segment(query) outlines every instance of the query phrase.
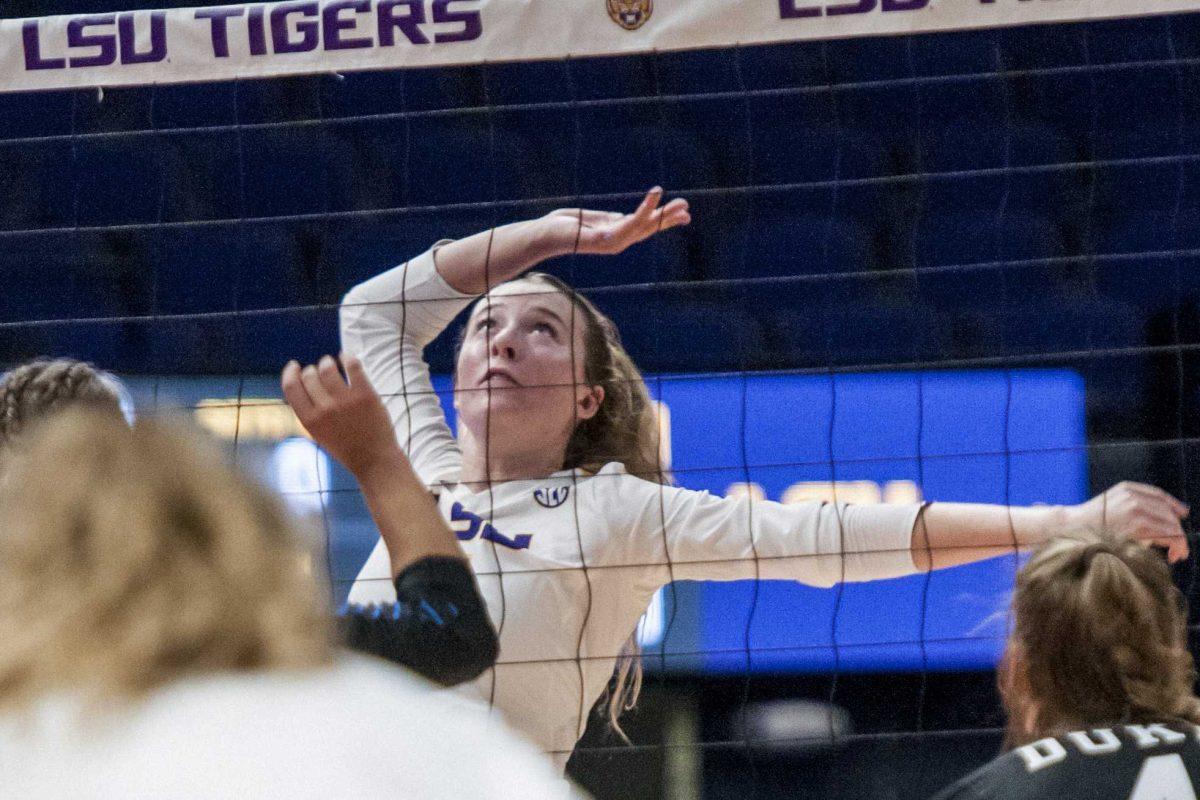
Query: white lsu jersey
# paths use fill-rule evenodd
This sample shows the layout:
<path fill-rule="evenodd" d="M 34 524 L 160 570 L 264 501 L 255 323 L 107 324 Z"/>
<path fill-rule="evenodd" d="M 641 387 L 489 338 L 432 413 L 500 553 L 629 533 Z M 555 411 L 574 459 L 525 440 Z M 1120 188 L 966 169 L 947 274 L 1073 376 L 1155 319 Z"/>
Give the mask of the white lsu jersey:
<path fill-rule="evenodd" d="M 504 714 L 508 721 L 564 764 L 586 724 L 588 712 L 603 691 L 623 647 L 656 590 L 674 580 L 788 579 L 819 586 L 912 574 L 911 533 L 920 506 L 842 505 L 815 502 L 789 506 L 748 498 L 722 499 L 705 492 L 657 484 L 629 474 L 616 462 L 593 474 L 567 469 L 545 478 L 504 482 L 478 492 L 457 482 L 462 460 L 431 385 L 421 351 L 472 298 L 455 292 L 436 273 L 432 251 L 353 288 L 341 308 L 342 349 L 359 357 L 393 417 L 398 436 L 419 475 L 429 486 L 440 487 L 439 507 L 460 538 L 501 639 L 499 662 L 470 688 Z M 379 541 L 349 593 L 352 603 L 388 602 L 395 599 L 386 549 Z"/>

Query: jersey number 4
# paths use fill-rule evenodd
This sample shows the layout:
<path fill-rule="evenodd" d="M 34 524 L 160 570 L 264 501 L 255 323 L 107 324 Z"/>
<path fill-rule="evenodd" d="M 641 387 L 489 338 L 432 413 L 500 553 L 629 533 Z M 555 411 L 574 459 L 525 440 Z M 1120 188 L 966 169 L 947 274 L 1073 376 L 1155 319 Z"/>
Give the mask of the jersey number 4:
<path fill-rule="evenodd" d="M 527 549 L 530 545 L 532 534 L 520 534 L 513 538 L 507 537 L 500 533 L 490 524 L 477 515 L 465 510 L 460 503 L 455 502 L 451 509 L 451 523 L 458 539 L 464 541 L 469 541 L 478 535 L 482 539 L 513 550 Z"/>
<path fill-rule="evenodd" d="M 1128 800 L 1197 800 L 1192 783 L 1183 761 L 1179 754 L 1148 757 L 1143 763 L 1138 775 L 1136 783 Z"/>

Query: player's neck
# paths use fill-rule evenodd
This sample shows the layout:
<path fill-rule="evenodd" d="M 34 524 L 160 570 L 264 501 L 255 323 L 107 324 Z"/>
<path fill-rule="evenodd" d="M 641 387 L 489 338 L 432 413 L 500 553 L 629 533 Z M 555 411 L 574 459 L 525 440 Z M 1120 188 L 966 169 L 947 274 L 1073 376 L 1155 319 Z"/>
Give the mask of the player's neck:
<path fill-rule="evenodd" d="M 475 491 L 481 491 L 490 485 L 508 481 L 544 478 L 562 469 L 563 453 L 559 448 L 546 447 L 539 437 L 531 436 L 512 442 L 499 442 L 494 435 L 489 445 L 483 437 L 464 427 L 459 430 L 459 443 L 463 458 L 463 468 L 460 481 Z"/>

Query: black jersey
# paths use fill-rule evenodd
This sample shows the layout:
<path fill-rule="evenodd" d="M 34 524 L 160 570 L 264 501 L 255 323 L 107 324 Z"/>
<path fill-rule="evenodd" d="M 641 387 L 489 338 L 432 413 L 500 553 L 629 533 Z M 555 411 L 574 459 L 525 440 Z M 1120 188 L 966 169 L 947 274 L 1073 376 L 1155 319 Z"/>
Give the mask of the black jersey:
<path fill-rule="evenodd" d="M 1197 800 L 1196 786 L 1200 786 L 1200 727 L 1179 723 L 1123 724 L 1071 732 L 1057 738 L 1048 738 L 1014 749 L 939 793 L 934 800 L 1032 800 L 1036 798 L 1054 798 L 1058 800 Z"/>
<path fill-rule="evenodd" d="M 432 556 L 413 562 L 394 580 L 397 602 L 381 605 L 345 605 L 338 614 L 343 642 L 355 649 L 382 657 L 409 668 L 437 683 L 449 686 L 471 680 L 494 664 L 498 651 L 498 639 L 476 585 L 473 574 L 463 558 Z"/>

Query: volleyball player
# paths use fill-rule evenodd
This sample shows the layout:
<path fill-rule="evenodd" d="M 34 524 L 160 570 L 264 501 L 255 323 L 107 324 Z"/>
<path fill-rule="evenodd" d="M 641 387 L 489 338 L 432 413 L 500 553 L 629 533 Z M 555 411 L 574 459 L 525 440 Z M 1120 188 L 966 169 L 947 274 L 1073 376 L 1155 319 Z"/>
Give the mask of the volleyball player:
<path fill-rule="evenodd" d="M 284 376 L 285 389 L 301 420 L 323 446 L 343 459 L 360 480 L 374 518 L 392 556 L 396 602 L 368 607 L 347 606 L 339 611 L 337 623 L 344 642 L 352 648 L 391 660 L 445 686 L 474 679 L 496 661 L 497 637 L 454 536 L 420 487 L 393 437 L 385 412 L 364 378 L 353 388 L 338 379 L 336 385 L 312 387 L 312 395 L 322 403 L 335 400 L 358 420 L 352 431 L 339 423 L 340 416 L 322 413 L 298 378 L 299 368 L 292 365 Z M 0 452 L 12 449 L 30 425 L 67 408 L 88 407 L 117 419 L 132 420 L 132 402 L 124 386 L 112 375 L 76 359 L 41 359 L 18 365 L 0 378 Z M 366 469 L 365 460 L 348 457 L 355 442 L 362 441 L 372 419 L 378 420 L 392 447 L 372 445 L 373 463 L 387 469 Z M 361 367 L 350 361 L 352 372 L 361 375 Z"/>
<path fill-rule="evenodd" d="M 1082 532 L 1051 540 L 1040 548 L 1019 572 L 1013 598 L 1013 627 L 1000 675 L 1001 693 L 1008 715 L 1008 753 L 940 793 L 936 800 L 1029 800 L 1052 797 L 1061 800 L 1195 800 L 1200 782 L 1200 700 L 1192 694 L 1196 674 L 1188 647 L 1184 601 L 1160 556 L 1125 539 L 1095 532 Z"/>
<path fill-rule="evenodd" d="M 645 386 L 611 323 L 591 303 L 554 277 L 525 271 L 550 257 L 567 254 L 615 254 L 663 230 L 691 222 L 686 200 L 677 199 L 660 206 L 662 191 L 655 187 L 632 214 L 570 209 L 435 245 L 431 250 L 353 288 L 342 301 L 340 325 L 344 351 L 358 355 L 387 404 L 399 440 L 422 481 L 439 493 L 439 505 L 465 546 L 500 634 L 502 658 L 476 688 L 563 765 L 586 724 L 586 712 L 605 691 L 618 663 L 616 687 L 607 697 L 610 722 L 637 698 L 637 664 L 620 657 L 632 649 L 634 626 L 656 590 L 672 580 L 792 579 L 819 586 L 892 577 L 978 560 L 1037 543 L 1065 524 L 1108 524 L 1129 535 L 1166 544 L 1175 560 L 1188 552 L 1179 520 L 1188 513 L 1185 505 L 1156 488 L 1127 482 L 1080 506 L 1019 508 L 967 504 L 897 505 L 783 504 L 728 498 L 666 485 L 659 467 L 657 423 Z M 484 291 L 468 320 L 454 371 L 457 440 L 451 434 L 430 381 L 421 350 Z M 392 600 L 386 549 L 380 543 L 364 566 L 350 595 L 357 602 Z"/>
<path fill-rule="evenodd" d="M 49 420 L 7 455 L 9 463 L 0 490 L 0 777 L 5 796 L 49 798 L 336 798 L 556 797 L 570 791 L 543 756 L 488 718 L 484 708 L 429 689 L 428 684 L 382 662 L 335 651 L 329 616 L 316 581 L 300 567 L 302 546 L 277 498 L 234 472 L 216 449 L 172 426 L 140 420 L 132 429 L 109 414 L 71 410 Z"/>

